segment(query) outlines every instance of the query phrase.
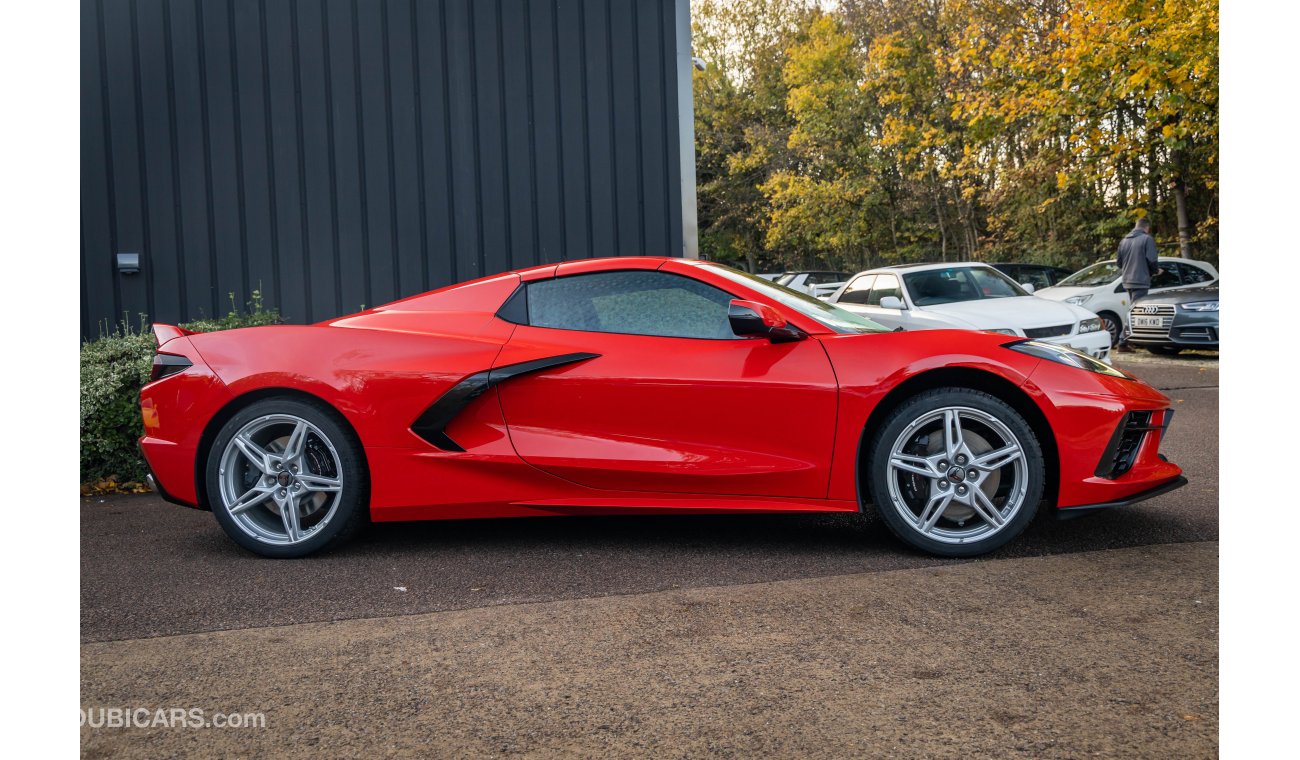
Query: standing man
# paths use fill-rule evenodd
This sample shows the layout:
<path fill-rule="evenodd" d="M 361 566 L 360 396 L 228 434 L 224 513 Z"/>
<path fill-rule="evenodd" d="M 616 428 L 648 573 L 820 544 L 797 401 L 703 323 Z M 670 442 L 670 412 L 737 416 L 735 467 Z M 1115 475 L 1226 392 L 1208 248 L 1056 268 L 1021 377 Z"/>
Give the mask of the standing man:
<path fill-rule="evenodd" d="M 1133 230 L 1124 237 L 1119 246 L 1116 261 L 1122 273 L 1122 284 L 1128 294 L 1130 308 L 1136 300 L 1146 295 L 1150 289 L 1152 276 L 1159 274 L 1164 270 L 1159 268 L 1157 247 L 1152 235 L 1150 220 L 1144 217 L 1138 220 Z M 1128 330 L 1123 329 L 1117 351 L 1132 352 L 1127 344 Z"/>

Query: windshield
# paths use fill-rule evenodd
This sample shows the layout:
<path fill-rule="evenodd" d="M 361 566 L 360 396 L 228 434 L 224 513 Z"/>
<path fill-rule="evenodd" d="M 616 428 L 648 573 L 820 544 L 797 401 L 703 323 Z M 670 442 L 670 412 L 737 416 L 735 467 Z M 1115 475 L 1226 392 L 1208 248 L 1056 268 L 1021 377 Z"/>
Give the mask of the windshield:
<path fill-rule="evenodd" d="M 786 285 L 790 283 L 794 278 L 796 276 L 795 273 L 785 273 L 776 278 L 775 279 L 775 283 L 782 285 Z"/>
<path fill-rule="evenodd" d="M 1058 286 L 1093 287 L 1107 285 L 1113 282 L 1120 274 L 1115 262 L 1108 261 L 1097 263 L 1077 272 L 1057 283 Z"/>
<path fill-rule="evenodd" d="M 715 272 L 728 279 L 743 285 L 803 314 L 813 319 L 838 333 L 866 333 L 891 332 L 887 328 L 875 322 L 803 293 L 797 292 L 757 276 L 712 262 L 704 262 Z"/>
<path fill-rule="evenodd" d="M 1030 295 L 1011 279 L 990 267 L 956 267 L 926 270 L 904 274 L 903 278 L 914 303 L 919 307 L 976 300 L 1026 296 Z"/>

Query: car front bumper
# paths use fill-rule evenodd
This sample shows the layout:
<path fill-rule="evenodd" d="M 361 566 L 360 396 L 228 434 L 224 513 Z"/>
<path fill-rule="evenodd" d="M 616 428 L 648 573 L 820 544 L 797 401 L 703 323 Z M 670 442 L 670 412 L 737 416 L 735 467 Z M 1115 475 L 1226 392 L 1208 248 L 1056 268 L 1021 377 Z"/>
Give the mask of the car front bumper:
<path fill-rule="evenodd" d="M 1077 350 L 1088 354 L 1106 363 L 1111 363 L 1111 343 L 1110 334 L 1104 330 L 1091 332 L 1066 335 L 1051 338 L 1035 339 L 1044 342 L 1068 346 Z"/>
<path fill-rule="evenodd" d="M 1164 484 L 1115 501 L 1070 507 L 1064 507 L 1057 510 L 1057 519 L 1063 521 L 1070 520 L 1100 511 L 1127 506 L 1176 490 L 1189 483 L 1186 477 L 1179 475 L 1172 480 Z"/>
<path fill-rule="evenodd" d="M 1143 347 L 1150 346 L 1164 347 L 1217 349 L 1219 342 L 1219 312 L 1189 312 L 1178 308 L 1172 316 L 1161 314 L 1162 326 L 1156 327 L 1131 330 L 1127 340 L 1130 344 Z"/>
<path fill-rule="evenodd" d="M 1130 503 L 1141 494 L 1170 484 L 1182 475 L 1182 470 L 1159 453 L 1173 415 L 1170 398 L 1140 380 L 1103 375 L 1045 360 L 1035 368 L 1024 388 L 1038 402 L 1053 433 L 1059 477 L 1056 503 L 1059 509 Z"/>

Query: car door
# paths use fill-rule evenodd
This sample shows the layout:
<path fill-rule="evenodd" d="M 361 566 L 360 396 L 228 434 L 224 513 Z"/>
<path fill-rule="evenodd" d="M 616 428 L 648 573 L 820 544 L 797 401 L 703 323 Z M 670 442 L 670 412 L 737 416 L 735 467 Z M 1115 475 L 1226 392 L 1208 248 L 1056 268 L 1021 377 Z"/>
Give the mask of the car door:
<path fill-rule="evenodd" d="M 739 338 L 730 331 L 726 310 L 733 295 L 684 275 L 655 271 L 603 271 L 565 276 L 562 265 L 556 278 L 526 283 L 527 313 L 498 358 L 493 369 L 557 357 L 584 357 L 558 366 L 521 375 L 497 386 L 510 438 L 519 456 L 537 468 L 585 486 L 606 490 L 825 498 L 834 436 L 838 388 L 829 360 L 817 339 L 775 343 L 763 338 Z"/>

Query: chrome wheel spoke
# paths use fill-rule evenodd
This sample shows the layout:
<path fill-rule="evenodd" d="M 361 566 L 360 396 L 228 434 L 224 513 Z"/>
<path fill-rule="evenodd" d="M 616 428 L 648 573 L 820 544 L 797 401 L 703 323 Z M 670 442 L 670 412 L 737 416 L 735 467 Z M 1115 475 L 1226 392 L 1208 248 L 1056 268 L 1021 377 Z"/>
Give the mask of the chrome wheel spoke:
<path fill-rule="evenodd" d="M 964 445 L 960 416 L 957 410 L 950 409 L 944 411 L 944 438 L 945 450 L 949 457 L 955 457 Z"/>
<path fill-rule="evenodd" d="M 896 453 L 891 458 L 890 465 L 896 469 L 927 477 L 935 477 L 936 473 L 928 460 L 922 457 L 903 453 Z"/>
<path fill-rule="evenodd" d="M 953 493 L 950 491 L 933 494 L 918 518 L 918 527 L 922 533 L 928 533 L 935 525 L 953 499 Z"/>
<path fill-rule="evenodd" d="M 974 498 L 970 502 L 971 507 L 987 522 L 994 527 L 1001 527 L 1006 521 L 1000 511 L 980 488 L 975 488 L 973 491 Z"/>
<path fill-rule="evenodd" d="M 254 467 L 264 474 L 272 474 L 274 470 L 270 456 L 264 449 L 254 442 L 245 434 L 241 433 L 234 438 L 232 442 Z"/>
<path fill-rule="evenodd" d="M 237 515 L 253 507 L 263 503 L 269 495 L 266 489 L 260 486 L 255 486 L 237 499 L 234 504 L 227 507 L 228 511 L 231 515 Z"/>
<path fill-rule="evenodd" d="M 300 518 L 298 511 L 298 498 L 292 495 L 287 495 L 280 504 L 281 517 L 289 542 L 296 542 L 301 538 Z"/>
<path fill-rule="evenodd" d="M 338 478 L 333 478 L 306 472 L 300 472 L 297 476 L 298 481 L 307 490 L 313 492 L 335 492 L 340 491 L 342 487 L 342 481 Z"/>
<path fill-rule="evenodd" d="M 982 470 L 990 471 L 999 469 L 1019 459 L 1024 454 L 1017 444 L 1013 443 L 1002 448 L 979 455 L 972 460 L 972 464 Z"/>
<path fill-rule="evenodd" d="M 286 461 L 301 458 L 308 431 L 307 424 L 300 419 L 296 424 L 285 446 L 283 457 Z"/>

